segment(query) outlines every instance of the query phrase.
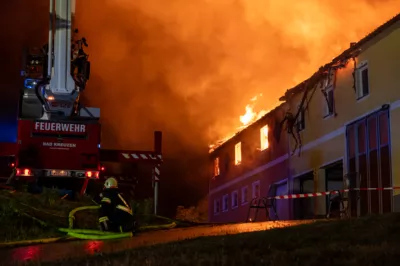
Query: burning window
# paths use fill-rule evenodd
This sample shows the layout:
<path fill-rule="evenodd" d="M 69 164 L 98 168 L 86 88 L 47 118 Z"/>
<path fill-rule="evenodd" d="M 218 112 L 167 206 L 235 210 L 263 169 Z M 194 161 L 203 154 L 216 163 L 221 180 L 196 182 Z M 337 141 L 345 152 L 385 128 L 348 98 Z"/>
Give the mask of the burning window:
<path fill-rule="evenodd" d="M 261 151 L 267 149 L 269 147 L 268 134 L 268 129 L 269 131 L 268 125 L 266 125 L 260 129 L 260 142 L 261 146 L 260 147 Z"/>
<path fill-rule="evenodd" d="M 214 159 L 214 177 L 219 176 L 220 174 L 220 168 L 219 161 L 219 157 L 218 157 Z"/>
<path fill-rule="evenodd" d="M 242 159 L 241 143 L 242 142 L 240 142 L 235 145 L 235 165 L 239 165 L 241 163 Z"/>

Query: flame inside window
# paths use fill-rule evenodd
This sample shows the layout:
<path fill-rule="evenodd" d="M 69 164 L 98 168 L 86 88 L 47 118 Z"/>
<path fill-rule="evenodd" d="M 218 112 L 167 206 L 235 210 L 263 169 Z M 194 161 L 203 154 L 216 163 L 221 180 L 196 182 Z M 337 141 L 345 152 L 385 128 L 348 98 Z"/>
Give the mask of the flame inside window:
<path fill-rule="evenodd" d="M 267 149 L 269 146 L 268 136 L 268 132 L 269 130 L 268 125 L 266 125 L 260 129 L 260 149 L 263 150 Z"/>
<path fill-rule="evenodd" d="M 241 142 L 240 142 L 235 145 L 235 165 L 239 165 L 241 163 L 242 159 L 241 144 Z"/>
<path fill-rule="evenodd" d="M 218 157 L 214 159 L 214 177 L 219 176 L 220 174 L 219 159 L 219 157 Z"/>

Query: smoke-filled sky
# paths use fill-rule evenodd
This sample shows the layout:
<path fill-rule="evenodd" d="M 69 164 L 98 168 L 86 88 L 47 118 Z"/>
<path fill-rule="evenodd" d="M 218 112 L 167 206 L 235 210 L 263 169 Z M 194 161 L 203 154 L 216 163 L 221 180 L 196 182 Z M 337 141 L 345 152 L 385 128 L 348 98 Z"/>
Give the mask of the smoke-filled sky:
<path fill-rule="evenodd" d="M 177 166 L 184 168 L 182 158 L 191 159 L 184 170 L 169 172 L 177 180 L 183 180 L 189 188 L 187 194 L 196 189 L 198 182 L 192 182 L 199 174 L 206 184 L 208 179 L 197 169 L 201 166 L 194 158 L 201 153 L 206 161 L 208 144 L 232 132 L 240 125 L 239 116 L 245 112 L 245 106 L 253 96 L 263 92 L 260 105 L 264 109 L 273 108 L 284 91 L 307 78 L 321 66 L 381 24 L 400 12 L 400 0 L 191 0 L 77 0 L 76 25 L 89 42 L 88 52 L 92 63 L 92 75 L 85 93 L 85 100 L 89 106 L 101 107 L 103 130 L 103 146 L 109 148 L 140 149 L 152 149 L 153 130 L 162 130 L 164 134 L 164 154 L 175 160 Z M 24 45 L 41 45 L 46 42 L 48 26 L 48 0 L 12 0 L 2 4 L 2 48 L 4 59 L 1 63 L 4 98 L 0 96 L 0 103 L 8 105 L 9 111 L 3 113 L 2 118 L 16 108 L 8 98 L 17 99 L 19 87 L 22 83 L 19 77 L 21 50 Z"/>
<path fill-rule="evenodd" d="M 400 1 L 396 0 L 301 0 L 195 0 L 148 0 L 142 1 L 120 0 L 86 0 L 78 2 L 76 17 L 81 31 L 89 40 L 93 75 L 87 93 L 90 104 L 102 107 L 102 115 L 112 130 L 118 129 L 118 144 L 137 146 L 143 137 L 149 134 L 155 126 L 168 132 L 172 144 L 184 143 L 185 147 L 204 145 L 231 132 L 240 124 L 239 118 L 250 98 L 263 92 L 262 106 L 267 109 L 275 106 L 285 90 L 307 78 L 322 65 L 381 24 L 400 12 Z"/>

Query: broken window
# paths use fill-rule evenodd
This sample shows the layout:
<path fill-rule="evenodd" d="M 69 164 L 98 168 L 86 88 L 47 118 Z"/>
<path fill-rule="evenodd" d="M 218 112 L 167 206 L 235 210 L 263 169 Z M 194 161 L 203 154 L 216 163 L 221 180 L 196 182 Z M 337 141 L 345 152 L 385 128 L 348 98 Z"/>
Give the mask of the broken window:
<path fill-rule="evenodd" d="M 232 194 L 232 208 L 237 208 L 238 206 L 238 191 L 233 191 Z"/>
<path fill-rule="evenodd" d="M 242 158 L 241 142 L 240 142 L 235 145 L 235 165 L 237 165 L 241 164 Z"/>
<path fill-rule="evenodd" d="M 324 117 L 326 117 L 330 116 L 334 114 L 334 89 L 332 85 L 327 87 L 323 90 L 323 94 L 324 98 L 323 100 L 324 112 Z"/>
<path fill-rule="evenodd" d="M 252 195 L 253 199 L 255 198 L 259 198 L 260 196 L 260 181 L 257 181 L 253 183 L 252 186 Z"/>
<path fill-rule="evenodd" d="M 227 194 L 223 196 L 223 204 L 222 209 L 224 212 L 228 211 L 229 195 Z"/>
<path fill-rule="evenodd" d="M 325 118 L 335 114 L 335 109 L 334 92 L 336 81 L 336 74 L 337 70 L 333 69 L 330 69 L 328 75 L 324 81 L 323 83 L 323 87 L 321 89 L 322 94 L 323 94 L 322 100 L 323 112 L 323 117 Z"/>
<path fill-rule="evenodd" d="M 368 66 L 367 62 L 362 62 L 364 63 L 361 63 L 357 70 L 356 79 L 356 84 L 357 100 L 369 95 L 369 77 Z"/>
<path fill-rule="evenodd" d="M 266 125 L 260 129 L 260 147 L 261 151 L 267 149 L 269 147 L 268 134 L 268 125 Z"/>
<path fill-rule="evenodd" d="M 214 177 L 219 176 L 220 174 L 220 168 L 219 161 L 219 157 L 218 157 L 214 159 Z"/>
<path fill-rule="evenodd" d="M 297 128 L 299 132 L 305 129 L 305 112 L 304 107 L 302 107 L 298 106 L 299 114 L 296 122 Z"/>
<path fill-rule="evenodd" d="M 242 205 L 247 203 L 248 201 L 248 186 L 244 186 L 246 187 L 243 187 L 241 193 L 242 191 L 241 199 L 241 203 Z"/>

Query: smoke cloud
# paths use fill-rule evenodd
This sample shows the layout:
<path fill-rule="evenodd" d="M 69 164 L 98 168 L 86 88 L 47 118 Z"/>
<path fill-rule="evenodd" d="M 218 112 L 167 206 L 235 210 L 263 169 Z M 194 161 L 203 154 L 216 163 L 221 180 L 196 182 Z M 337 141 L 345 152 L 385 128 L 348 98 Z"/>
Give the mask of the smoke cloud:
<path fill-rule="evenodd" d="M 197 1 L 177 0 L 164 1 L 160 0 L 133 1 L 128 0 L 87 0 L 78 2 L 76 18 L 81 31 L 89 40 L 93 76 L 85 96 L 92 106 L 102 106 L 102 116 L 107 126 L 103 129 L 118 131 L 116 139 L 105 139 L 105 145 L 127 147 L 147 146 L 153 129 L 158 128 L 166 131 L 167 150 L 172 151 L 184 146 L 186 150 L 203 146 L 231 132 L 240 124 L 239 115 L 243 114 L 245 106 L 254 95 L 263 93 L 263 107 L 267 109 L 274 107 L 285 90 L 305 79 L 322 65 L 368 33 L 400 11 L 400 2 L 396 0 L 357 0 L 353 1 L 337 0 L 320 1 L 316 0 L 295 1 L 291 0 L 201 0 Z"/>

